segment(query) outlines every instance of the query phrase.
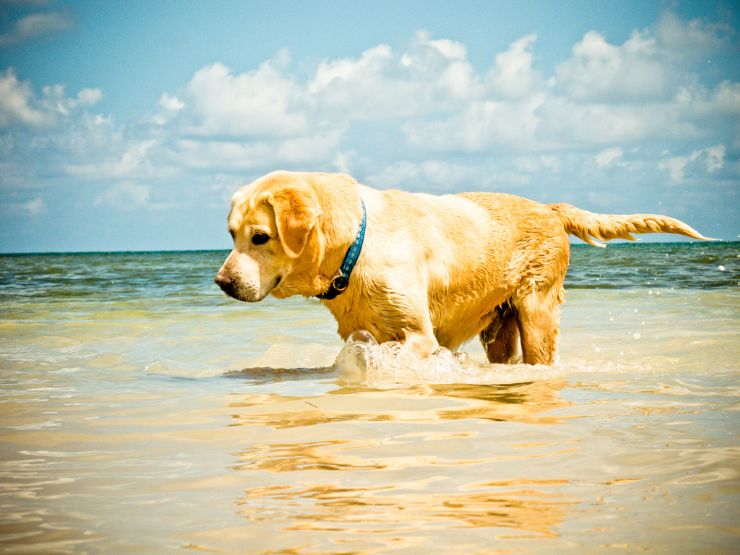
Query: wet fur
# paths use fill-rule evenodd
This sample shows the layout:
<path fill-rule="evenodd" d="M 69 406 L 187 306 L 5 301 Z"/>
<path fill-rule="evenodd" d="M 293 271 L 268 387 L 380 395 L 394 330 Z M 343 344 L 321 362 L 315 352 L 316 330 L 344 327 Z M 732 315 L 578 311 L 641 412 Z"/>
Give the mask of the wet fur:
<path fill-rule="evenodd" d="M 357 184 L 350 176 L 339 174 L 276 172 L 258 180 L 234 194 L 228 226 L 235 235 L 235 247 L 217 276 L 217 281 L 232 297 L 255 302 L 270 293 L 279 298 L 294 295 L 314 296 L 326 290 L 355 236 L 361 220 L 360 194 L 367 205 L 367 231 L 363 249 L 346 291 L 333 300 L 322 301 L 334 315 L 342 339 L 359 329 L 369 330 L 379 342 L 395 340 L 406 343 L 424 357 L 441 346 L 454 349 L 478 334 L 491 363 L 515 360 L 520 347 L 525 364 L 550 364 L 554 362 L 564 281 L 569 259 L 568 233 L 592 243 L 591 236 L 599 239 L 632 238 L 631 233 L 666 232 L 704 239 L 702 235 L 676 219 L 655 215 L 602 215 L 580 210 L 568 204 L 545 205 L 514 195 L 495 193 L 466 193 L 438 196 L 393 190 L 381 191 Z M 248 240 L 255 229 L 269 230 L 275 240 L 258 248 Z"/>

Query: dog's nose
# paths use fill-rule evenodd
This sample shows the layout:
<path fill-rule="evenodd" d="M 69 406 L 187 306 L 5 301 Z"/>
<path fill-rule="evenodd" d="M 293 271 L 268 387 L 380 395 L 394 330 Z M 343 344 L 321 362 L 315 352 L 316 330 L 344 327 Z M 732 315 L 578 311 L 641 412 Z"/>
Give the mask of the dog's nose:
<path fill-rule="evenodd" d="M 219 272 L 215 278 L 215 283 L 227 294 L 233 296 L 235 285 L 231 278 Z"/>

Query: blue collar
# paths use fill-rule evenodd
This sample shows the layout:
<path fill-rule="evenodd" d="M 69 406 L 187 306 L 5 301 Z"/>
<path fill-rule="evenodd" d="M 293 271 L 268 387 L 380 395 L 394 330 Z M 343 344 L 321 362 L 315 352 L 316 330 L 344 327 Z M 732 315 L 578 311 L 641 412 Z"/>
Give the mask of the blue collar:
<path fill-rule="evenodd" d="M 365 204 L 361 198 L 362 214 L 362 218 L 360 227 L 354 241 L 348 250 L 339 269 L 332 279 L 329 289 L 323 293 L 316 296 L 323 300 L 331 300 L 346 290 L 348 286 L 351 273 L 356 264 L 361 252 L 364 240 L 367 218 Z"/>

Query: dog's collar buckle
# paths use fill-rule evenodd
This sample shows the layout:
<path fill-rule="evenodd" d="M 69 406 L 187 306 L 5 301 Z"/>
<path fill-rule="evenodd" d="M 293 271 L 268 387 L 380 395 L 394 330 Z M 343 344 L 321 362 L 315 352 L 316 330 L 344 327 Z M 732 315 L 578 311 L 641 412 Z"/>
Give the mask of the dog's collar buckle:
<path fill-rule="evenodd" d="M 333 288 L 337 290 L 340 293 L 344 291 L 348 287 L 349 283 L 349 276 L 342 275 L 340 270 L 337 275 L 333 278 L 332 283 Z"/>
<path fill-rule="evenodd" d="M 348 250 L 341 266 L 332 279 L 329 289 L 324 293 L 317 295 L 317 298 L 324 300 L 331 300 L 346 290 L 348 286 L 351 273 L 360 255 L 364 240 L 367 219 L 365 203 L 361 198 L 362 217 L 360 227 L 354 241 Z"/>
<path fill-rule="evenodd" d="M 332 279 L 329 289 L 325 292 L 316 296 L 320 299 L 325 300 L 331 300 L 345 291 L 349 284 L 349 277 L 342 274 L 340 269 Z"/>

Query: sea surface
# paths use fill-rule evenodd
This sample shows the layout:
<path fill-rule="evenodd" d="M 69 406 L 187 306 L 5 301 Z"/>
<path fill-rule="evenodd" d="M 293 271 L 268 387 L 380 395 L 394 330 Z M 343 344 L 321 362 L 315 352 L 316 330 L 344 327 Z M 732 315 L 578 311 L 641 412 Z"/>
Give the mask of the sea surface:
<path fill-rule="evenodd" d="M 621 553 L 739 553 L 740 545 L 740 243 L 647 244 L 573 247 L 562 319 L 559 358 L 555 367 L 489 365 L 475 340 L 463 346 L 465 354 L 444 352 L 421 362 L 393 346 L 378 346 L 359 337 L 343 345 L 330 313 L 315 299 L 293 298 L 246 305 L 225 297 L 212 282 L 226 252 L 58 254 L 0 256 L 0 551 L 12 553 L 251 553 L 332 554 Z"/>

